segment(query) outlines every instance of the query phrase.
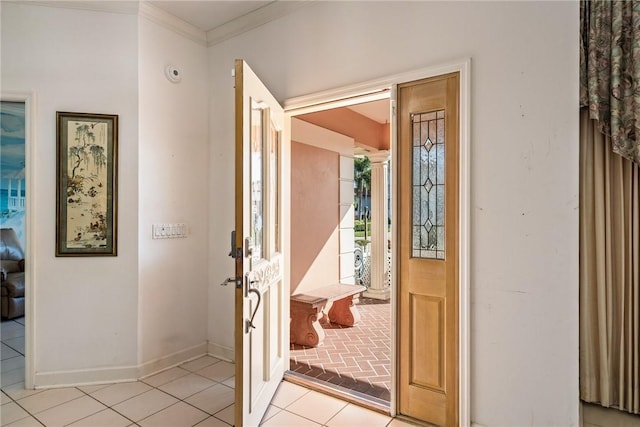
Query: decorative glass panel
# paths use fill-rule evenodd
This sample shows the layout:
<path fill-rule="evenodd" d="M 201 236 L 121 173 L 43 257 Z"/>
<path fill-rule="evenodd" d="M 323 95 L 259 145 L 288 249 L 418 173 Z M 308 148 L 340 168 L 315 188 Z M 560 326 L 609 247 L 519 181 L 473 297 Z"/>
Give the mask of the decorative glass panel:
<path fill-rule="evenodd" d="M 250 174 L 251 180 L 251 218 L 252 260 L 258 260 L 263 258 L 263 220 L 264 216 L 263 197 L 263 109 L 256 103 L 252 100 L 251 116 L 250 120 L 251 138 Z"/>
<path fill-rule="evenodd" d="M 444 259 L 445 254 L 445 110 L 411 115 L 412 124 L 413 158 L 412 178 L 413 192 L 413 215 L 412 256 L 417 258 L 438 259 Z"/>

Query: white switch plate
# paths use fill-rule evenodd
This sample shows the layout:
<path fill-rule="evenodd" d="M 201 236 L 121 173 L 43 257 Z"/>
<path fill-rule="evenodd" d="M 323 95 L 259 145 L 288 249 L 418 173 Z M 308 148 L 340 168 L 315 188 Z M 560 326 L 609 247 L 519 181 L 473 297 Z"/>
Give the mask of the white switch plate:
<path fill-rule="evenodd" d="M 164 223 L 160 224 L 152 224 L 152 238 L 155 239 L 182 238 L 187 238 L 187 225 L 184 223 Z"/>

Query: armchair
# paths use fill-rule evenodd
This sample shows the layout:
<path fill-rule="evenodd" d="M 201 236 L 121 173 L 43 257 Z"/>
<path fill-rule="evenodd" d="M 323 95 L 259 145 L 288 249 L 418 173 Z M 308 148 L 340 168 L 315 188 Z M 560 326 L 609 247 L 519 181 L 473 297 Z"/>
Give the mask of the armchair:
<path fill-rule="evenodd" d="M 24 269 L 25 263 L 23 250 L 18 239 L 16 232 L 10 228 L 2 228 L 0 231 L 0 252 L 1 304 L 0 309 L 2 318 L 6 318 L 10 319 L 24 315 L 24 292 L 25 288 Z"/>

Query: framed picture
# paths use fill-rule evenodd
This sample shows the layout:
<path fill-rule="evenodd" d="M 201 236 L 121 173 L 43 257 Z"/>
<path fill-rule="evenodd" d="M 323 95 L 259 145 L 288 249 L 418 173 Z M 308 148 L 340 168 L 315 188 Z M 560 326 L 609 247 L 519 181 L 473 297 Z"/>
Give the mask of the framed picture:
<path fill-rule="evenodd" d="M 56 238 L 56 256 L 117 256 L 117 159 L 118 115 L 57 112 L 57 191 Z"/>

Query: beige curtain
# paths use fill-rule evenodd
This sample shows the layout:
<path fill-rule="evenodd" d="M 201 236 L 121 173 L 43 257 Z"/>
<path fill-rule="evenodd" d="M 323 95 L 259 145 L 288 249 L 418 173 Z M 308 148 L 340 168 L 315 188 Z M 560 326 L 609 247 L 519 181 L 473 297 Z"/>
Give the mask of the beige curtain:
<path fill-rule="evenodd" d="M 600 133 L 598 123 L 590 119 L 587 109 L 582 109 L 580 115 L 581 162 L 580 167 L 580 391 L 582 400 L 635 413 L 640 413 L 640 166 L 612 152 L 610 138 Z"/>

